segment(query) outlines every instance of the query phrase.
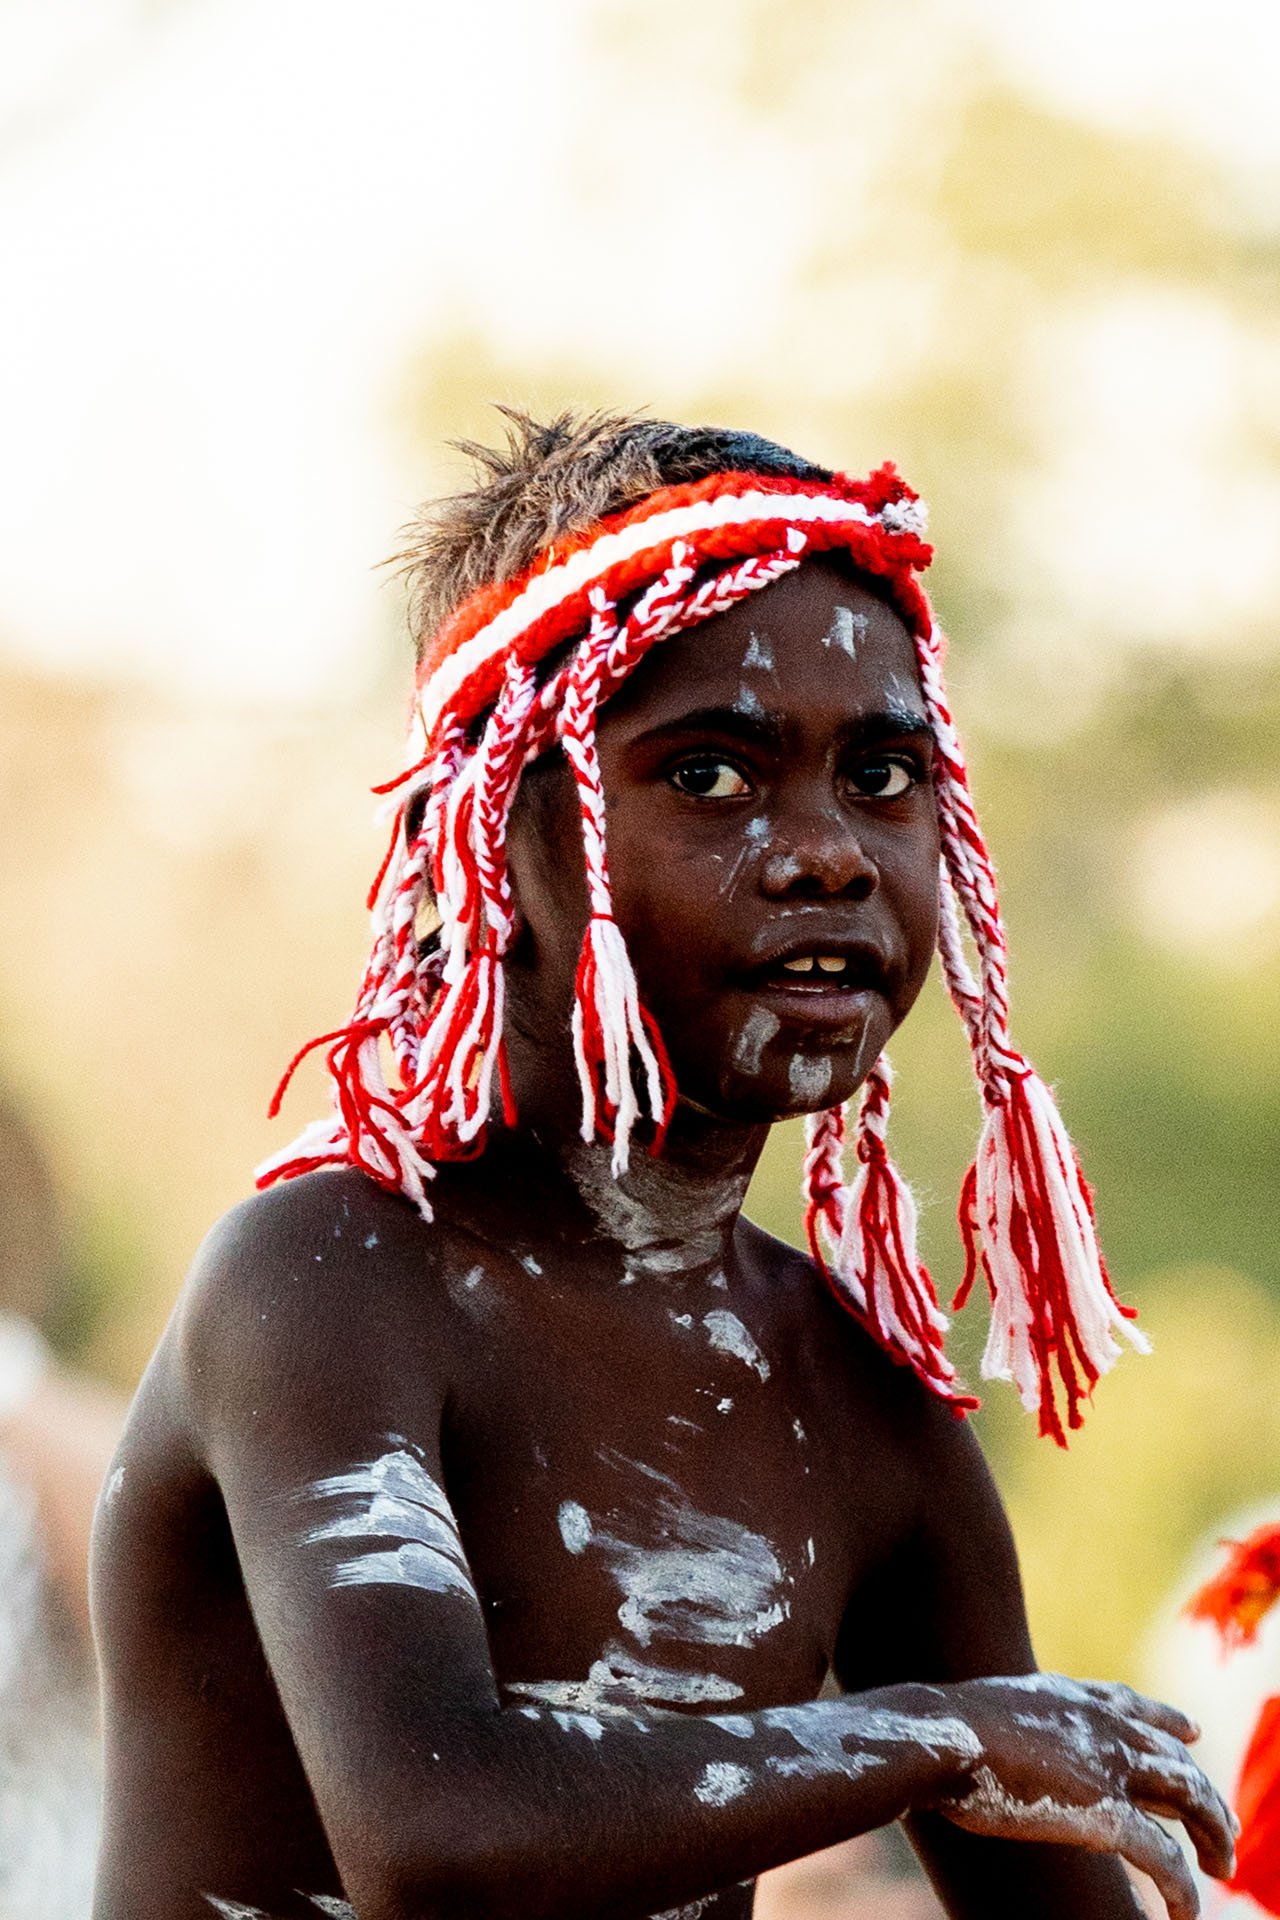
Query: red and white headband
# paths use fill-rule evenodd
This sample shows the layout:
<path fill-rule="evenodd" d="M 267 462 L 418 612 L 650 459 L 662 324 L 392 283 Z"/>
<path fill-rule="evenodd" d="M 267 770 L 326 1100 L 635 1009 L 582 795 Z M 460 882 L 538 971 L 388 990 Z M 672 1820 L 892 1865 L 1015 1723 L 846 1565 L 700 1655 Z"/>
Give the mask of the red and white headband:
<path fill-rule="evenodd" d="M 564 750 L 578 793 L 590 913 L 574 988 L 573 1046 L 583 1097 L 583 1137 L 612 1141 L 614 1173 L 624 1172 L 637 1126 L 659 1152 L 677 1093 L 661 1037 L 644 1007 L 612 905 L 596 734 L 598 709 L 658 641 L 721 613 L 821 552 L 839 551 L 881 582 L 915 640 L 921 687 L 935 743 L 935 787 L 942 848 L 939 950 L 945 981 L 969 1038 L 984 1109 L 983 1133 L 959 1203 L 967 1260 L 958 1306 L 982 1269 L 993 1305 L 982 1374 L 1011 1380 L 1045 1432 L 1062 1444 L 1097 1379 L 1120 1355 L 1119 1334 L 1144 1351 L 1147 1343 L 1113 1293 L 1095 1236 L 1090 1196 L 1050 1092 L 1009 1040 L 1006 949 L 993 870 L 978 825 L 942 679 L 943 640 L 917 576 L 929 564 L 922 503 L 889 465 L 863 480 L 804 481 L 735 471 L 656 491 L 634 507 L 549 547 L 523 576 L 471 595 L 432 638 L 418 672 L 408 769 L 380 791 L 398 795 L 389 849 L 370 894 L 374 941 L 352 1020 L 300 1050 L 275 1096 L 274 1113 L 298 1059 L 323 1044 L 334 1086 L 334 1111 L 258 1171 L 260 1186 L 325 1166 L 354 1164 L 431 1215 L 425 1188 L 438 1163 L 479 1153 L 495 1104 L 515 1122 L 503 1044 L 504 961 L 515 927 L 505 845 L 509 812 L 524 765 L 554 744 Z M 859 1097 L 854 1180 L 843 1177 L 844 1108 L 811 1117 L 805 1167 L 806 1223 L 812 1251 L 835 1293 L 881 1344 L 959 1411 L 977 1403 L 961 1391 L 943 1345 L 947 1324 L 917 1253 L 915 1205 L 886 1151 L 891 1069 L 882 1056 Z M 429 902 L 440 918 L 439 943 L 423 946 L 417 920 Z"/>

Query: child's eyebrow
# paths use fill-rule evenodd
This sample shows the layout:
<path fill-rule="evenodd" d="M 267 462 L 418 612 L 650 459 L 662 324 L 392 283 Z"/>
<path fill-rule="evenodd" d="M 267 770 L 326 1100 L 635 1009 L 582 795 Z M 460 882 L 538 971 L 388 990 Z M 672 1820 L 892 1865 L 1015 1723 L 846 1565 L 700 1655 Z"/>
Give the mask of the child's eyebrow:
<path fill-rule="evenodd" d="M 725 734 L 780 752 L 785 746 L 786 727 L 780 716 L 767 712 L 753 713 L 734 707 L 719 706 L 697 709 L 665 721 L 637 738 L 636 745 L 691 734 Z M 930 737 L 931 727 L 925 712 L 904 706 L 890 706 L 852 716 L 838 728 L 843 745 L 859 747 L 889 738 Z"/>

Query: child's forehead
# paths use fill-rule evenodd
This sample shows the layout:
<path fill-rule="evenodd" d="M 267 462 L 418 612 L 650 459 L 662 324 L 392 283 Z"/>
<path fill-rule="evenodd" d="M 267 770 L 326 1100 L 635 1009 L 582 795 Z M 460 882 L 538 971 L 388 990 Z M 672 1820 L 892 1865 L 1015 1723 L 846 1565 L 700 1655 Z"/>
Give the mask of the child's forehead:
<path fill-rule="evenodd" d="M 600 722 L 656 723 L 678 708 L 748 699 L 776 712 L 793 704 L 831 704 L 840 709 L 888 700 L 895 705 L 921 705 L 916 645 L 902 618 L 872 580 L 833 560 L 817 557 L 727 611 L 656 645 L 602 710 Z"/>

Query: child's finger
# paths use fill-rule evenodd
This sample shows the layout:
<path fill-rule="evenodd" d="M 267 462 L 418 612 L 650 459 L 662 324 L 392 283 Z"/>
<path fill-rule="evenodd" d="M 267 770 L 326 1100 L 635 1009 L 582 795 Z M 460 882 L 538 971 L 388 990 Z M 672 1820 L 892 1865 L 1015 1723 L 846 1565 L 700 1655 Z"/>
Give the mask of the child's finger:
<path fill-rule="evenodd" d="M 1090 1696 L 1123 1717 L 1140 1721 L 1157 1728 L 1185 1743 L 1198 1739 L 1201 1731 L 1197 1723 L 1177 1707 L 1141 1694 L 1125 1683 L 1083 1682 Z"/>
<path fill-rule="evenodd" d="M 1183 1823 L 1193 1843 L 1200 1866 L 1209 1876 L 1227 1880 L 1234 1872 L 1234 1820 L 1221 1796 L 1199 1769 L 1186 1765 L 1174 1766 L 1152 1760 L 1134 1769 L 1129 1791 L 1134 1802 L 1148 1812 Z"/>
<path fill-rule="evenodd" d="M 1195 1883 L 1180 1847 L 1151 1817 L 1135 1810 L 1130 1818 L 1121 1823 L 1115 1839 L 1115 1850 L 1130 1863 L 1152 1879 L 1166 1904 L 1170 1920 L 1198 1920 L 1200 1905 Z"/>

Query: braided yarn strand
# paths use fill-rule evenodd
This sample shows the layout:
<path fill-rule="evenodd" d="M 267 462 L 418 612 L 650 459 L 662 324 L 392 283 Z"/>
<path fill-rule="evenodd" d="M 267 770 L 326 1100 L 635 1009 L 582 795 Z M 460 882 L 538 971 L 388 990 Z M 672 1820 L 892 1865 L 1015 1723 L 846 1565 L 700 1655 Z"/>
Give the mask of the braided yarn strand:
<path fill-rule="evenodd" d="M 726 611 L 815 555 L 834 551 L 877 580 L 913 637 L 931 733 L 940 845 L 938 951 L 944 979 L 969 1042 L 985 1120 L 959 1204 L 967 1267 L 954 1306 L 963 1307 L 981 1270 L 992 1302 L 983 1376 L 1011 1380 L 1044 1433 L 1063 1445 L 1094 1385 L 1120 1354 L 1119 1334 L 1142 1351 L 1147 1344 L 1114 1294 L 1097 1243 L 1091 1197 L 1051 1094 L 1010 1040 L 1007 948 L 994 872 L 979 826 L 942 675 L 943 640 L 917 576 L 930 562 L 923 505 L 890 465 L 863 479 L 814 480 L 731 471 L 658 491 L 622 512 L 553 544 L 522 577 L 477 592 L 442 625 L 421 662 L 407 768 L 379 790 L 393 809 L 390 843 L 371 890 L 372 947 L 350 1021 L 302 1047 L 283 1075 L 273 1113 L 301 1059 L 323 1048 L 334 1110 L 257 1171 L 260 1186 L 328 1166 L 355 1165 L 431 1217 L 426 1190 L 438 1164 L 480 1153 L 497 1110 L 508 1127 L 516 1121 L 504 1050 L 505 959 L 516 927 L 506 847 L 510 809 L 525 765 L 559 744 L 576 784 L 588 904 L 570 1019 L 585 1138 L 611 1142 L 614 1176 L 624 1173 L 638 1128 L 657 1152 L 674 1108 L 676 1085 L 661 1037 L 643 1002 L 613 906 L 597 728 L 600 709 L 657 643 Z M 886 1148 L 892 1072 L 883 1056 L 867 1075 L 858 1104 L 853 1181 L 845 1182 L 846 1109 L 810 1117 L 803 1174 L 808 1244 L 833 1293 L 882 1347 L 959 1413 L 972 1406 L 945 1352 L 946 1321 L 916 1247 L 916 1205 Z M 424 943 L 418 925 L 428 905 L 439 917 L 438 937 Z"/>

